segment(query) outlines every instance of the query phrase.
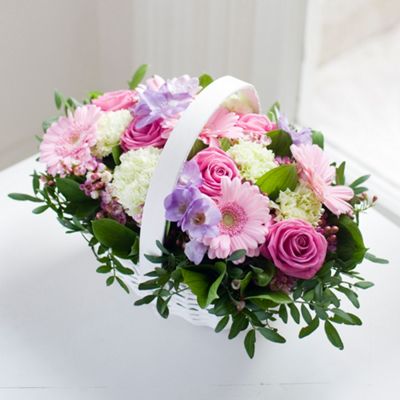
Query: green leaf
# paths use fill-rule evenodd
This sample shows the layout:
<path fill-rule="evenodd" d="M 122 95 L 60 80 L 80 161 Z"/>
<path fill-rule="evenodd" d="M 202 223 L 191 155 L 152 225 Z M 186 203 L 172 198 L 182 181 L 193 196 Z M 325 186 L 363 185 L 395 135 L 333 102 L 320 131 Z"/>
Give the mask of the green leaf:
<path fill-rule="evenodd" d="M 255 345 L 256 339 L 255 330 L 253 329 L 249 331 L 248 331 L 246 335 L 244 340 L 244 344 L 246 351 L 248 355 L 251 359 L 254 357 L 255 349 Z"/>
<path fill-rule="evenodd" d="M 58 116 L 55 116 L 51 117 L 42 122 L 42 129 L 44 133 L 46 132 L 51 125 L 59 119 L 59 117 Z"/>
<path fill-rule="evenodd" d="M 275 155 L 280 156 L 291 156 L 290 146 L 292 145 L 292 139 L 288 133 L 281 130 L 275 130 L 267 132 L 267 136 L 271 139 L 271 143 L 267 147 L 273 151 Z"/>
<path fill-rule="evenodd" d="M 285 343 L 286 341 L 286 339 L 280 335 L 280 334 L 273 330 L 269 328 L 262 327 L 257 329 L 259 333 L 260 333 L 267 339 L 273 342 L 278 343 Z"/>
<path fill-rule="evenodd" d="M 365 258 L 370 261 L 374 263 L 383 264 L 388 264 L 389 262 L 389 260 L 381 258 L 379 258 L 372 254 L 368 252 L 366 253 L 365 254 Z"/>
<path fill-rule="evenodd" d="M 235 261 L 239 260 L 246 255 L 246 250 L 242 249 L 241 249 L 234 251 L 229 257 L 227 260 L 228 261 Z"/>
<path fill-rule="evenodd" d="M 195 271 L 188 269 L 182 269 L 183 282 L 188 285 L 192 292 L 196 295 L 198 304 L 202 308 L 206 308 L 214 300 L 218 298 L 217 292 L 226 272 L 226 264 L 222 262 L 217 262 L 212 266 L 201 266 L 202 272 L 197 272 L 199 269 Z M 209 272 L 211 272 L 214 277 L 210 277 Z"/>
<path fill-rule="evenodd" d="M 240 295 L 243 296 L 246 289 L 250 282 L 251 282 L 252 276 L 253 275 L 252 272 L 248 272 L 244 278 L 240 281 Z"/>
<path fill-rule="evenodd" d="M 156 242 L 156 245 L 161 252 L 162 254 L 166 255 L 170 255 L 170 253 L 158 239 Z"/>
<path fill-rule="evenodd" d="M 160 286 L 158 279 L 153 279 L 148 281 L 140 283 L 138 287 L 140 291 L 141 290 L 151 290 L 159 288 Z"/>
<path fill-rule="evenodd" d="M 296 168 L 293 164 L 285 164 L 275 168 L 269 171 L 257 180 L 256 184 L 262 192 L 267 194 L 273 201 L 278 196 L 280 191 L 283 191 L 287 189 L 293 190 L 297 187 L 298 180 Z"/>
<path fill-rule="evenodd" d="M 312 319 L 311 315 L 307 308 L 303 303 L 301 306 L 301 313 L 303 317 L 303 318 L 308 325 L 311 323 Z"/>
<path fill-rule="evenodd" d="M 350 315 L 344 311 L 340 309 L 333 309 L 333 311 L 336 317 L 338 317 L 341 321 L 346 322 L 350 324 L 354 323 L 352 318 L 351 315 Z"/>
<path fill-rule="evenodd" d="M 299 334 L 299 338 L 303 338 L 309 335 L 317 329 L 319 325 L 319 319 L 320 318 L 316 317 L 310 321 L 307 326 L 303 327 L 300 331 Z"/>
<path fill-rule="evenodd" d="M 99 267 L 96 270 L 97 273 L 99 273 L 103 274 L 111 272 L 112 268 L 108 265 L 103 265 Z"/>
<path fill-rule="evenodd" d="M 115 276 L 112 276 L 108 277 L 106 281 L 106 285 L 109 286 L 113 284 L 115 280 Z"/>
<path fill-rule="evenodd" d="M 344 185 L 345 183 L 345 174 L 344 176 L 345 170 L 345 162 L 342 162 L 336 169 L 336 184 L 339 185 Z"/>
<path fill-rule="evenodd" d="M 360 194 L 368 191 L 368 189 L 369 188 L 360 186 L 358 187 L 353 189 L 353 191 L 355 195 L 359 195 Z"/>
<path fill-rule="evenodd" d="M 48 205 L 43 205 L 41 206 L 40 206 L 32 210 L 32 213 L 35 214 L 40 214 L 46 211 L 49 207 Z"/>
<path fill-rule="evenodd" d="M 120 164 L 120 157 L 122 153 L 122 149 L 121 149 L 120 145 L 117 145 L 112 148 L 112 156 L 115 164 L 118 165 Z"/>
<path fill-rule="evenodd" d="M 197 139 L 191 149 L 188 156 L 188 160 L 192 159 L 196 154 L 207 147 L 201 140 Z"/>
<path fill-rule="evenodd" d="M 55 181 L 58 189 L 64 196 L 68 200 L 74 202 L 78 202 L 90 200 L 80 188 L 80 184 L 74 180 L 70 178 L 56 178 Z"/>
<path fill-rule="evenodd" d="M 280 106 L 279 102 L 275 102 L 269 109 L 267 113 L 267 117 L 273 122 L 277 122 L 279 114 Z"/>
<path fill-rule="evenodd" d="M 54 101 L 57 109 L 60 110 L 62 106 L 64 100 L 62 94 L 60 92 L 56 91 L 54 93 Z"/>
<path fill-rule="evenodd" d="M 138 67 L 138 68 L 135 72 L 131 80 L 131 81 L 128 82 L 129 86 L 130 89 L 133 90 L 140 84 L 146 74 L 148 67 L 148 65 L 146 64 L 142 64 L 142 65 Z"/>
<path fill-rule="evenodd" d="M 32 176 L 32 188 L 34 192 L 35 196 L 37 194 L 40 188 L 40 178 L 38 174 L 37 174 L 35 170 Z"/>
<path fill-rule="evenodd" d="M 355 286 L 362 289 L 366 289 L 370 288 L 374 286 L 374 283 L 367 281 L 362 281 L 355 283 L 354 287 Z"/>
<path fill-rule="evenodd" d="M 349 186 L 354 189 L 366 181 L 370 178 L 370 175 L 366 175 L 359 177 L 359 178 L 352 182 Z"/>
<path fill-rule="evenodd" d="M 337 255 L 344 263 L 346 269 L 351 269 L 363 261 L 365 254 L 367 250 L 364 244 L 362 235 L 356 223 L 351 218 L 346 215 L 342 215 L 339 219 L 337 224 L 339 228 L 339 232 L 337 234 Z"/>
<path fill-rule="evenodd" d="M 287 304 L 292 303 L 292 299 L 285 293 L 281 292 L 272 292 L 268 293 L 261 293 L 256 295 L 252 295 L 245 298 L 248 300 L 258 299 L 265 300 L 269 300 L 274 302 L 278 304 Z"/>
<path fill-rule="evenodd" d="M 298 324 L 300 323 L 300 313 L 298 309 L 294 303 L 290 303 L 292 304 L 288 304 L 290 310 L 290 314 L 291 314 L 293 320 Z"/>
<path fill-rule="evenodd" d="M 227 325 L 229 321 L 229 315 L 226 315 L 219 321 L 215 328 L 215 332 L 221 332 Z"/>
<path fill-rule="evenodd" d="M 264 287 L 268 285 L 271 281 L 275 274 L 275 267 L 271 264 L 273 263 L 268 263 L 263 269 L 250 265 L 254 273 L 255 277 L 255 284 L 260 287 Z"/>
<path fill-rule="evenodd" d="M 231 145 L 231 143 L 229 139 L 227 138 L 224 138 L 220 139 L 220 146 L 222 150 L 226 152 L 230 149 Z"/>
<path fill-rule="evenodd" d="M 129 288 L 128 287 L 125 283 L 121 278 L 117 276 L 116 279 L 120 286 L 125 292 L 129 294 L 130 292 Z"/>
<path fill-rule="evenodd" d="M 8 197 L 14 200 L 21 201 L 29 201 L 39 203 L 43 202 L 44 201 L 33 196 L 21 193 L 11 193 L 7 195 L 9 196 Z"/>
<path fill-rule="evenodd" d="M 317 145 L 322 149 L 324 149 L 324 135 L 319 131 L 314 131 L 313 129 L 312 134 L 312 143 Z"/>
<path fill-rule="evenodd" d="M 156 308 L 159 313 L 161 317 L 166 318 L 169 316 L 168 303 L 168 302 L 161 297 L 158 297 L 157 300 L 156 304 Z"/>
<path fill-rule="evenodd" d="M 326 335 L 329 340 L 332 344 L 334 346 L 343 351 L 344 347 L 344 346 L 339 334 L 335 327 L 332 324 L 329 320 L 326 320 L 324 326 Z"/>
<path fill-rule="evenodd" d="M 112 219 L 105 218 L 92 221 L 92 226 L 94 235 L 99 242 L 106 247 L 111 248 L 116 256 L 123 258 L 128 258 L 129 254 L 137 236 L 135 232 L 123 225 Z"/>
<path fill-rule="evenodd" d="M 340 286 L 336 288 L 335 289 L 341 292 L 346 295 L 346 296 L 349 300 L 354 306 L 354 307 L 359 308 L 360 306 L 360 305 L 357 294 L 350 289 Z"/>
<path fill-rule="evenodd" d="M 202 74 L 199 78 L 199 84 L 203 89 L 213 82 L 213 78 L 210 75 L 206 74 Z"/>
<path fill-rule="evenodd" d="M 157 297 L 154 295 L 148 295 L 144 297 L 136 301 L 135 301 L 134 305 L 138 306 L 148 304 L 149 304 Z"/>
<path fill-rule="evenodd" d="M 284 304 L 281 304 L 279 308 L 279 315 L 282 321 L 286 324 L 288 320 L 288 315 L 286 307 Z"/>
<path fill-rule="evenodd" d="M 241 313 L 233 317 L 233 322 L 231 326 L 231 328 L 228 335 L 228 339 L 232 339 L 237 336 L 240 332 L 246 329 L 248 325 L 248 321 L 243 313 Z"/>

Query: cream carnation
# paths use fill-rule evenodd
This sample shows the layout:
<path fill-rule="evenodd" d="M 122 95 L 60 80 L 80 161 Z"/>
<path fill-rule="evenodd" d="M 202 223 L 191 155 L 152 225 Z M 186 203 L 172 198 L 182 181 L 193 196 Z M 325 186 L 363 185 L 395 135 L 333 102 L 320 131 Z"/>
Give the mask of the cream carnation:
<path fill-rule="evenodd" d="M 262 145 L 258 143 L 242 140 L 240 140 L 239 143 L 231 147 L 227 152 L 236 163 L 238 166 L 242 177 L 253 182 L 254 182 L 264 174 L 270 170 L 278 166 L 274 159 L 274 153 Z"/>
<path fill-rule="evenodd" d="M 276 217 L 277 220 L 298 219 L 308 222 L 315 226 L 317 225 L 323 211 L 321 202 L 317 198 L 311 189 L 308 188 L 305 184 L 301 183 L 293 192 L 288 189 L 281 191 L 276 201 L 276 208 L 277 206 Z"/>
<path fill-rule="evenodd" d="M 161 150 L 153 147 L 148 147 L 135 150 L 131 150 L 121 155 L 120 159 L 121 164 L 116 167 L 114 171 L 114 178 L 111 184 L 113 194 L 124 208 L 127 214 L 131 216 L 138 222 L 140 222 L 142 213 L 142 209 L 145 201 L 151 178 L 159 160 Z"/>
<path fill-rule="evenodd" d="M 95 155 L 101 158 L 110 154 L 113 147 L 119 144 L 121 136 L 131 122 L 132 118 L 131 113 L 127 110 L 120 110 L 118 111 L 114 111 L 104 112 L 97 123 L 97 129 L 96 144 L 94 150 Z"/>

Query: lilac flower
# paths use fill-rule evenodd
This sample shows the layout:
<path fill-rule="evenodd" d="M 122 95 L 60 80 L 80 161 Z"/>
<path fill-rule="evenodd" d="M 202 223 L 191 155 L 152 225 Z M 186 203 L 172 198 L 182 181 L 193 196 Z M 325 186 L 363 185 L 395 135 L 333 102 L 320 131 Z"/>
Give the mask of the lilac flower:
<path fill-rule="evenodd" d="M 186 186 L 191 185 L 198 187 L 201 186 L 202 182 L 202 177 L 198 163 L 194 160 L 192 160 L 185 163 L 178 181 L 178 185 L 182 186 Z"/>
<path fill-rule="evenodd" d="M 221 219 L 221 214 L 218 207 L 216 205 L 213 200 L 205 196 L 203 196 L 195 200 L 189 206 L 182 219 L 181 226 L 183 231 L 187 232 L 192 239 L 202 239 L 206 237 L 209 238 L 215 237 L 219 232 L 218 225 Z"/>
<path fill-rule="evenodd" d="M 295 129 L 292 125 L 290 125 L 286 116 L 281 113 L 278 118 L 278 128 L 288 133 L 292 140 L 293 144 L 297 145 L 304 144 L 312 144 L 311 132 L 311 128 L 303 128 L 299 130 Z"/>
<path fill-rule="evenodd" d="M 138 105 L 133 109 L 135 115 L 142 117 L 136 127 L 139 129 L 151 123 L 160 118 L 164 120 L 175 119 L 180 113 L 186 109 L 193 99 L 199 89 L 198 78 L 192 78 L 186 75 L 168 80 L 162 84 L 159 88 L 151 86 L 147 86 L 139 95 L 140 99 Z"/>
<path fill-rule="evenodd" d="M 204 257 L 204 256 L 208 249 L 208 246 L 205 245 L 199 241 L 195 240 L 192 240 L 186 244 L 184 252 L 188 259 L 194 263 L 194 264 L 199 265 Z"/>
<path fill-rule="evenodd" d="M 182 220 L 187 210 L 193 201 L 201 197 L 201 192 L 197 188 L 193 186 L 181 187 L 177 186 L 171 194 L 166 197 L 164 201 L 164 206 L 166 211 L 165 216 L 167 220 L 178 223 L 178 226 L 180 226 Z"/>

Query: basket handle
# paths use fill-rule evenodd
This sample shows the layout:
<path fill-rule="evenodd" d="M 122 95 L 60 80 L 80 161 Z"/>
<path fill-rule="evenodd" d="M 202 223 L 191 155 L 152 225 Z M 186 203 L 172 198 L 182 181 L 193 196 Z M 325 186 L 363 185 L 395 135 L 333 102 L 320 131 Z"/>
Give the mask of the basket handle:
<path fill-rule="evenodd" d="M 258 113 L 260 108 L 258 96 L 254 87 L 250 84 L 230 76 L 225 76 L 216 80 L 201 91 L 183 113 L 173 130 L 161 154 L 160 159 L 151 180 L 143 210 L 140 239 L 139 275 L 142 276 L 154 269 L 154 265 L 145 258 L 143 254 L 160 255 L 160 251 L 155 244 L 157 240 L 162 242 L 165 228 L 165 212 L 163 203 L 166 196 L 172 192 L 178 179 L 182 166 L 198 136 L 209 119 L 225 100 L 234 94 L 239 92 L 244 95 L 254 112 Z"/>

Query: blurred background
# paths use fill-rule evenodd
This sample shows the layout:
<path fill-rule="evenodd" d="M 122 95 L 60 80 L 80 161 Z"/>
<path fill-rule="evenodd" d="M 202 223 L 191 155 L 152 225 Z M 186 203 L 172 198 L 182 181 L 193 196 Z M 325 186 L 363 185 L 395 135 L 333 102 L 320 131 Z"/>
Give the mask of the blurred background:
<path fill-rule="evenodd" d="M 400 143 L 400 1 L 396 0 L 94 0 L 0 0 L 0 44 L 2 60 L 0 64 L 0 109 L 1 121 L 0 170 L 36 153 L 38 145 L 33 136 L 41 131 L 41 121 L 54 113 L 53 98 L 54 89 L 79 99 L 92 90 L 111 90 L 125 87 L 135 68 L 144 62 L 151 65 L 150 71 L 168 77 L 186 73 L 197 75 L 206 72 L 215 77 L 230 74 L 253 83 L 259 91 L 264 110 L 278 98 L 283 109 L 293 121 L 325 132 L 331 154 L 348 160 L 348 175 L 374 173 L 372 185 L 381 196 L 380 211 L 400 222 L 400 212 L 395 210 L 400 201 L 400 179 L 396 159 Z"/>

